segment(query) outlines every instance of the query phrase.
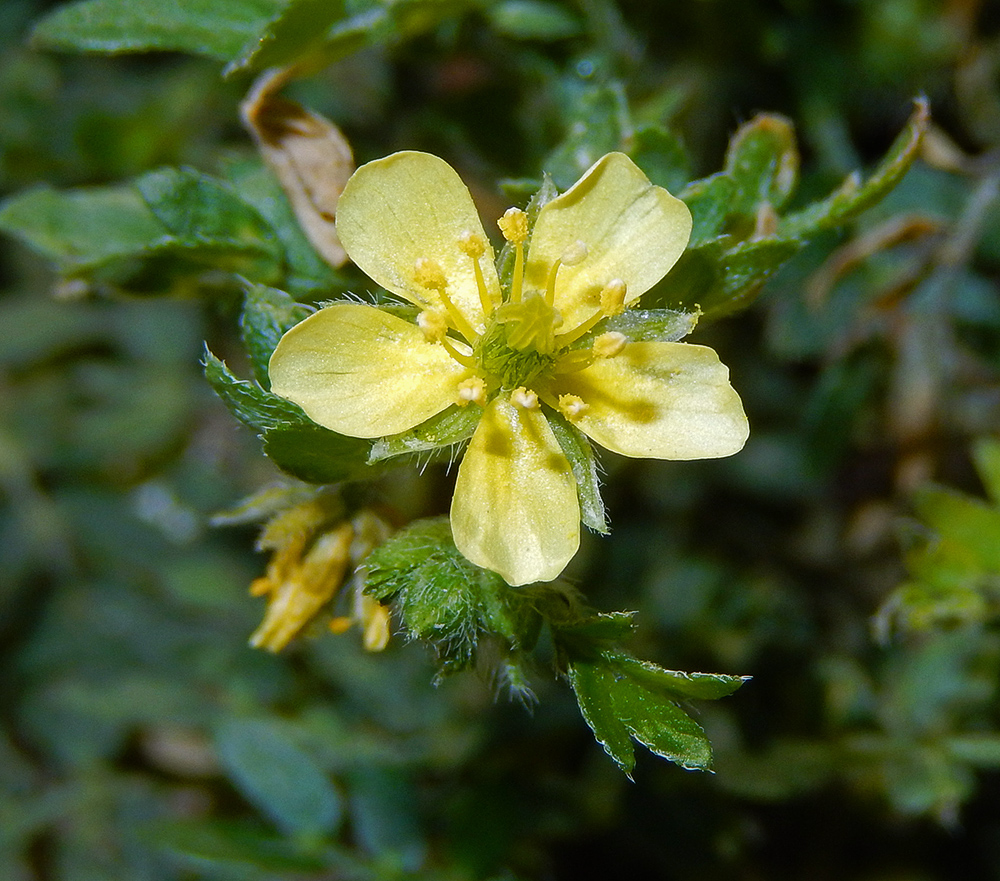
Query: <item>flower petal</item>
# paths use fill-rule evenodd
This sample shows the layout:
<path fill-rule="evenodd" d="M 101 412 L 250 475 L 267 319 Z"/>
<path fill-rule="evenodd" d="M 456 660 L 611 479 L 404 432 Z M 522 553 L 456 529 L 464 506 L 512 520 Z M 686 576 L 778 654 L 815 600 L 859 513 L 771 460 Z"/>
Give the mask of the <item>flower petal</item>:
<path fill-rule="evenodd" d="M 739 397 L 728 381 L 729 372 L 711 348 L 683 343 L 641 342 L 628 344 L 615 357 L 600 359 L 584 370 L 560 376 L 552 388 L 555 393 L 577 395 L 588 407 L 573 422 L 597 443 L 622 455 L 641 458 L 686 459 L 725 457 L 741 450 L 748 436 L 749 426 Z"/>
<path fill-rule="evenodd" d="M 440 265 L 447 283 L 446 294 L 476 328 L 482 325 L 482 309 L 472 258 L 459 248 L 460 237 L 467 232 L 481 237 L 486 252 L 479 259 L 487 289 L 499 303 L 499 283 L 493 263 L 494 255 L 469 192 L 456 172 L 442 159 L 427 153 L 405 151 L 362 165 L 349 180 L 341 196 L 337 212 L 337 233 L 350 258 L 378 284 L 420 306 L 441 303 L 436 292 L 416 282 L 414 267 L 418 260 L 429 259 Z"/>
<path fill-rule="evenodd" d="M 456 546 L 471 562 L 498 573 L 512 586 L 557 578 L 578 549 L 580 510 L 571 468 L 540 409 L 519 408 L 502 395 L 487 407 L 460 466 L 451 509 L 451 523 Z"/>
<path fill-rule="evenodd" d="M 428 342 L 416 325 L 367 305 L 342 302 L 322 309 L 289 330 L 279 342 L 268 364 L 272 392 L 298 404 L 314 422 L 347 436 L 369 438 L 407 431 L 456 402 L 457 386 L 467 371 L 450 357 L 440 344 Z"/>
<path fill-rule="evenodd" d="M 612 280 L 621 279 L 627 284 L 626 303 L 633 301 L 659 281 L 677 261 L 689 241 L 692 219 L 686 205 L 662 188 L 652 184 L 630 158 L 621 153 L 609 153 L 593 165 L 574 186 L 541 208 L 531 236 L 525 270 L 526 286 L 543 290 L 551 265 L 579 241 L 586 245 L 587 257 L 575 265 L 562 265 L 558 272 L 554 302 L 565 320 L 561 330 L 568 331 L 592 316 L 599 306 L 601 289 Z"/>

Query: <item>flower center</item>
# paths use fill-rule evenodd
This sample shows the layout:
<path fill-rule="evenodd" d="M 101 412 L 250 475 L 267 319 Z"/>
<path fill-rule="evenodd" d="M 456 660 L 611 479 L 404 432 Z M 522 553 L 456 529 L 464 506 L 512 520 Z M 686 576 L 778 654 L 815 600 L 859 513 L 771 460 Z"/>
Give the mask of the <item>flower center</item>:
<path fill-rule="evenodd" d="M 447 280 L 441 266 L 431 259 L 417 259 L 413 274 L 418 283 L 436 293 L 442 308 L 429 308 L 419 314 L 417 323 L 429 341 L 442 344 L 452 358 L 470 370 L 472 376 L 460 384 L 456 403 L 465 406 L 472 402 L 483 405 L 500 390 L 521 396 L 519 406 L 525 406 L 529 397 L 537 407 L 537 395 L 529 386 L 540 375 L 554 376 L 584 369 L 598 358 L 614 357 L 627 342 L 620 333 L 600 334 L 589 348 L 569 348 L 605 318 L 624 311 L 626 282 L 612 278 L 600 292 L 600 306 L 587 320 L 565 331 L 563 317 L 555 306 L 560 267 L 577 265 L 588 257 L 588 247 L 582 240 L 572 243 L 548 269 L 544 291 L 524 290 L 524 246 L 528 236 L 528 220 L 525 211 L 511 207 L 497 223 L 514 250 L 514 265 L 508 289 L 501 293 L 500 303 L 487 286 L 480 261 L 486 254 L 486 246 L 480 235 L 469 231 L 460 235 L 456 246 L 472 261 L 479 299 L 486 325 L 479 333 L 450 297 Z M 574 395 L 547 402 L 572 420 L 586 411 L 588 405 Z M 464 344 L 448 335 L 451 330 L 464 338 Z"/>

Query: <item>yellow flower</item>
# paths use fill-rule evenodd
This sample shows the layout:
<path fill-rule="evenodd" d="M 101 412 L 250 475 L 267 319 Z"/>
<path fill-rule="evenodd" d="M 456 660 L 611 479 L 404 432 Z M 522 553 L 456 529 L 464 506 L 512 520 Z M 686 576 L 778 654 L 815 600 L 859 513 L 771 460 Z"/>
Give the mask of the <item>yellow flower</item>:
<path fill-rule="evenodd" d="M 598 161 L 574 186 L 542 207 L 529 234 L 526 213 L 511 208 L 498 223 L 516 256 L 509 288 L 502 291 L 490 246 L 468 190 L 448 163 L 427 153 L 401 152 L 361 167 L 348 182 L 338 206 L 337 231 L 349 257 L 377 283 L 421 308 L 415 324 L 366 304 L 340 303 L 323 308 L 284 334 L 269 365 L 273 392 L 298 403 L 315 422 L 347 436 L 377 438 L 409 430 L 455 404 L 483 409 L 459 470 L 450 513 L 455 545 L 472 562 L 499 573 L 511 586 L 555 579 L 579 548 L 580 507 L 572 469 L 545 416 L 556 410 L 596 443 L 625 456 L 683 460 L 727 456 L 740 450 L 749 434 L 746 417 L 724 367 L 710 348 L 675 342 L 631 341 L 619 332 L 592 333 L 601 320 L 622 312 L 669 271 L 687 244 L 692 223 L 686 205 L 649 181 L 626 155 L 612 152 Z"/>

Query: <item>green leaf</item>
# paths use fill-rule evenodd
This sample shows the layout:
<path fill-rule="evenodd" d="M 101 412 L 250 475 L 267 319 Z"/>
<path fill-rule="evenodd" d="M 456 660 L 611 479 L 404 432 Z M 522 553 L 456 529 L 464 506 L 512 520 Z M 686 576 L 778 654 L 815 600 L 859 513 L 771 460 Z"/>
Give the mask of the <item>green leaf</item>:
<path fill-rule="evenodd" d="M 925 98 L 916 100 L 915 108 L 904 129 L 896 139 L 887 154 L 868 178 L 864 182 L 858 174 L 850 176 L 839 189 L 824 200 L 783 218 L 778 228 L 783 237 L 809 237 L 822 229 L 834 226 L 871 207 L 887 195 L 899 182 L 917 157 L 925 133 L 930 123 L 929 105 Z"/>
<path fill-rule="evenodd" d="M 563 8 L 555 4 L 541 0 L 503 0 L 487 9 L 487 17 L 493 27 L 502 34 L 518 39 L 552 41 L 575 36 L 581 33 L 583 23 Z"/>
<path fill-rule="evenodd" d="M 41 20 L 33 32 L 33 42 L 40 47 L 113 53 L 158 50 L 172 50 L 209 56 L 224 61 L 233 58 L 251 40 L 256 38 L 282 4 L 284 0 L 184 0 L 180 2 L 162 2 L 158 0 L 84 0 L 60 7 Z"/>
<path fill-rule="evenodd" d="M 584 718 L 605 750 L 626 774 L 630 774 L 635 764 L 633 739 L 654 753 L 685 768 L 705 770 L 710 768 L 712 759 L 711 747 L 701 727 L 677 705 L 676 700 L 691 697 L 714 699 L 729 695 L 744 683 L 746 678 L 713 674 L 692 674 L 670 671 L 613 650 L 596 655 L 577 646 L 568 646 L 570 651 L 578 651 L 569 664 L 569 678 Z"/>
<path fill-rule="evenodd" d="M 270 357 L 282 335 L 313 312 L 311 308 L 298 302 L 284 291 L 262 285 L 248 284 L 246 288 L 244 306 L 240 319 L 241 336 L 249 357 L 255 377 L 262 388 L 269 389 L 268 364 Z"/>
<path fill-rule="evenodd" d="M 191 171 L 168 169 L 147 173 L 130 185 L 58 191 L 42 187 L 14 197 L 0 206 L 0 227 L 23 240 L 26 244 L 54 261 L 62 273 L 112 282 L 136 290 L 162 290 L 186 277 L 224 270 L 258 281 L 274 280 L 280 274 L 283 260 L 281 246 L 269 225 L 225 184 Z"/>
<path fill-rule="evenodd" d="M 452 406 L 408 431 L 376 440 L 371 447 L 370 461 L 374 462 L 400 455 L 411 454 L 435 450 L 464 442 L 471 437 L 481 417 L 481 409 L 475 406 Z"/>
<path fill-rule="evenodd" d="M 600 327 L 600 332 L 611 331 L 620 332 L 633 342 L 653 341 L 672 342 L 680 340 L 693 331 L 698 321 L 699 313 L 666 309 L 629 309 L 619 315 L 608 318 Z"/>
<path fill-rule="evenodd" d="M 266 719 L 229 719 L 220 724 L 215 733 L 215 742 L 219 757 L 230 779 L 247 799 L 285 833 L 317 838 L 334 832 L 341 821 L 340 798 L 323 770 L 312 757 L 293 740 L 284 726 Z"/>
<path fill-rule="evenodd" d="M 606 663 L 577 661 L 569 668 L 569 678 L 583 717 L 604 749 L 625 773 L 630 776 L 635 764 L 634 749 L 629 729 L 619 717 L 613 694 L 617 685 L 614 672 Z"/>
<path fill-rule="evenodd" d="M 641 660 L 622 653 L 616 652 L 606 656 L 617 667 L 628 672 L 630 676 L 648 687 L 662 691 L 677 699 L 700 699 L 713 700 L 731 695 L 751 678 L 750 677 L 721 674 L 693 673 L 668 670 L 650 662 Z"/>
<path fill-rule="evenodd" d="M 298 406 L 263 389 L 254 383 L 238 379 L 219 358 L 206 349 L 204 364 L 206 377 L 212 387 L 237 419 L 256 431 L 264 433 L 285 425 L 301 424 L 308 419 Z"/>
<path fill-rule="evenodd" d="M 586 437 L 555 410 L 546 407 L 546 417 L 556 439 L 570 464 L 576 484 L 582 523 L 601 534 L 609 533 L 603 501 L 601 497 L 597 461 L 589 441 Z"/>
<path fill-rule="evenodd" d="M 600 641 L 610 641 L 617 642 L 625 639 L 632 635 L 635 629 L 635 620 L 636 612 L 614 612 L 610 613 L 598 613 L 567 623 L 558 623 L 559 638 L 569 637 L 586 640 L 587 642 Z"/>
<path fill-rule="evenodd" d="M 302 60 L 326 45 L 328 29 L 345 17 L 345 0 L 290 0 L 247 45 L 243 53 L 228 65 L 225 74 L 244 71 L 260 71 L 274 67 L 283 67 Z"/>

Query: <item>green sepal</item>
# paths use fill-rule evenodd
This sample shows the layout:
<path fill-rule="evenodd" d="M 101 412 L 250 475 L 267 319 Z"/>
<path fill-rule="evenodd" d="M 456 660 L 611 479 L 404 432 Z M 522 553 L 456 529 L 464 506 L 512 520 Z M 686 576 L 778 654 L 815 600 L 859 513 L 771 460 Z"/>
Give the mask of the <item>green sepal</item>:
<path fill-rule="evenodd" d="M 181 2 L 163 2 L 159 0 L 84 0 L 61 6 L 40 20 L 33 31 L 32 42 L 37 46 L 55 49 L 115 53 L 171 50 L 206 56 L 223 61 L 231 59 L 251 40 L 255 39 L 282 4 L 282 0 L 185 0 Z"/>
<path fill-rule="evenodd" d="M 248 284 L 245 289 L 244 307 L 240 319 L 241 337 L 249 357 L 255 378 L 262 388 L 269 389 L 268 363 L 271 355 L 284 333 L 303 320 L 315 310 L 298 302 L 286 292 L 260 284 Z"/>
<path fill-rule="evenodd" d="M 596 458 L 588 439 L 558 412 L 546 407 L 546 417 L 553 434 L 570 464 L 576 484 L 582 523 L 599 533 L 606 534 L 610 531 L 607 523 L 603 501 L 600 494 L 600 483 Z"/>
<path fill-rule="evenodd" d="M 481 418 L 482 409 L 474 405 L 465 406 L 453 405 L 408 431 L 378 439 L 371 446 L 370 461 L 375 462 L 397 456 L 424 452 L 438 449 L 462 443 L 471 437 Z"/>
<path fill-rule="evenodd" d="M 629 309 L 620 314 L 609 318 L 598 327 L 597 332 L 620 332 L 632 342 L 658 341 L 663 342 L 674 342 L 683 338 L 693 331 L 698 321 L 699 312 L 664 309 Z"/>
<path fill-rule="evenodd" d="M 206 377 L 212 387 L 237 419 L 260 434 L 263 441 L 264 451 L 282 470 L 306 482 L 323 484 L 369 478 L 378 473 L 367 463 L 371 444 L 365 440 L 343 436 L 313 423 L 297 405 L 273 394 L 254 383 L 236 378 L 221 360 L 206 350 L 204 365 Z"/>
<path fill-rule="evenodd" d="M 519 588 L 509 587 L 497 573 L 480 568 L 463 557 L 455 547 L 448 518 L 432 518 L 413 522 L 373 551 L 366 560 L 366 593 L 381 601 L 395 603 L 405 629 L 411 637 L 427 640 L 436 647 L 440 664 L 439 678 L 470 667 L 475 661 L 478 642 L 485 637 L 500 637 L 508 654 L 531 650 L 538 638 L 544 618 L 543 608 L 550 604 L 569 607 L 575 603 L 575 593 L 552 583 Z"/>

